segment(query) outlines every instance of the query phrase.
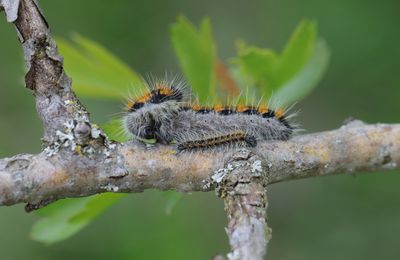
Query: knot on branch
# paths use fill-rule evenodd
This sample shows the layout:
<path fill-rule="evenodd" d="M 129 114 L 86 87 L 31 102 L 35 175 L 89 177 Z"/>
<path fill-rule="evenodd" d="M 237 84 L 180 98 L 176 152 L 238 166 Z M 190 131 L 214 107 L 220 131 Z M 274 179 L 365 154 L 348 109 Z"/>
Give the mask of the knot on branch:
<path fill-rule="evenodd" d="M 45 154 L 50 157 L 58 153 L 62 148 L 66 148 L 80 155 L 87 155 L 89 158 L 91 155 L 98 154 L 100 150 L 106 157 L 110 156 L 111 150 L 115 149 L 116 145 L 108 141 L 107 137 L 97 125 L 92 124 L 88 121 L 84 120 L 70 120 L 63 124 L 63 129 L 57 130 L 55 134 L 56 136 L 54 141 L 48 144 L 48 145 L 44 150 Z"/>

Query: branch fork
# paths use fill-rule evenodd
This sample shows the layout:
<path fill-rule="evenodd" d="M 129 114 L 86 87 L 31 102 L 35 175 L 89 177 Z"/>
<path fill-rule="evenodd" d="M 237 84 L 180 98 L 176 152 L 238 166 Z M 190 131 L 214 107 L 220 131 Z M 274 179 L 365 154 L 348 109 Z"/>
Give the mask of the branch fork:
<path fill-rule="evenodd" d="M 231 260 L 248 259 L 252 260 L 263 259 L 266 254 L 266 247 L 268 242 L 271 237 L 271 229 L 267 227 L 266 212 L 268 203 L 266 193 L 266 188 L 268 181 L 268 175 L 265 175 L 263 161 L 249 150 L 243 149 L 236 152 L 223 168 L 218 170 L 210 178 L 216 182 L 216 192 L 218 196 L 224 200 L 226 213 L 228 217 L 228 226 L 226 230 L 232 250 L 227 256 Z"/>
<path fill-rule="evenodd" d="M 266 246 L 271 237 L 271 229 L 267 227 L 266 210 L 268 203 L 266 193 L 267 185 L 278 182 L 317 176 L 324 176 L 349 172 L 353 173 L 400 169 L 400 124 L 382 124 L 368 125 L 358 121 L 353 121 L 336 130 L 312 134 L 297 136 L 287 141 L 260 142 L 255 148 L 250 150 L 244 149 L 227 154 L 221 152 L 188 154 L 182 153 L 178 154 L 169 146 L 159 145 L 147 148 L 131 142 L 119 143 L 109 141 L 101 129 L 90 121 L 89 114 L 71 89 L 71 81 L 64 71 L 62 61 L 43 14 L 40 9 L 36 0 L 0 0 L 0 11 L 4 10 L 8 22 L 14 23 L 24 52 L 25 63 L 28 71 L 25 78 L 27 88 L 33 91 L 36 102 L 36 108 L 44 127 L 44 151 L 38 154 L 21 154 L 8 158 L 0 159 L 0 206 L 27 203 L 26 211 L 31 211 L 62 198 L 87 196 L 104 192 L 141 192 L 146 189 L 173 190 L 186 192 L 216 190 L 218 196 L 224 200 L 228 221 L 227 233 L 232 250 L 228 255 L 228 259 L 263 259 L 267 251 Z"/>

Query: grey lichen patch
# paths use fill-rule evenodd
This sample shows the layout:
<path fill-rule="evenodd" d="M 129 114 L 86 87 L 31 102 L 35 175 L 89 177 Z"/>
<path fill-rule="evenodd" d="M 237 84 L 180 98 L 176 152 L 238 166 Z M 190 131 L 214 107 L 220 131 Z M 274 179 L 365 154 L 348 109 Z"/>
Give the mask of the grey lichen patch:
<path fill-rule="evenodd" d="M 261 173 L 263 172 L 261 162 L 262 164 L 261 160 L 256 160 L 252 163 L 251 168 L 252 166 L 251 171 L 253 174 L 257 173 Z"/>
<path fill-rule="evenodd" d="M 64 123 L 65 128 L 65 132 L 63 132 L 59 130 L 56 131 L 56 135 L 64 147 L 71 147 L 71 150 L 75 150 L 76 146 L 75 137 L 73 131 L 75 127 L 75 125 L 73 121 L 69 121 L 69 122 Z"/>
<path fill-rule="evenodd" d="M 71 81 L 63 71 L 57 83 L 61 86 L 59 94 L 61 96 L 53 96 L 52 100 L 60 100 L 54 108 L 55 109 L 47 109 L 52 106 L 46 106 L 40 109 L 45 109 L 47 113 L 58 116 L 53 121 L 48 123 L 54 130 L 47 133 L 52 137 L 44 139 L 52 141 L 44 150 L 47 155 L 50 156 L 56 155 L 61 148 L 69 148 L 73 151 L 79 154 L 91 155 L 94 154 L 105 145 L 105 150 L 110 149 L 106 136 L 96 124 L 91 124 L 89 120 L 89 116 L 86 110 L 76 98 L 70 89 Z M 53 42 L 48 45 L 49 49 L 47 55 L 53 59 L 59 61 L 63 60 L 56 51 L 56 47 Z M 65 120 L 60 125 L 55 123 L 56 120 Z M 59 113 L 61 113 L 67 112 L 64 116 Z"/>
<path fill-rule="evenodd" d="M 67 111 L 72 111 L 74 115 L 74 120 L 78 122 L 88 122 L 89 120 L 89 116 L 87 111 L 86 110 L 75 97 L 75 96 L 71 94 L 70 90 L 71 82 L 70 78 L 64 73 L 63 73 L 60 79 L 63 82 L 59 84 L 61 84 L 63 89 L 69 90 L 65 93 L 67 97 L 63 97 L 64 103 L 65 108 L 66 107 Z"/>
<path fill-rule="evenodd" d="M 251 182 L 253 178 L 265 178 L 261 181 L 267 183 L 267 176 L 263 175 L 264 171 L 262 161 L 256 156 L 252 154 L 249 150 L 245 149 L 241 149 L 236 153 L 235 153 L 224 167 L 217 170 L 212 173 L 204 182 L 203 189 L 209 189 L 212 187 L 216 187 L 217 194 L 223 197 L 224 195 L 220 193 L 225 189 L 221 187 L 232 186 L 236 186 L 242 183 L 247 183 Z"/>
<path fill-rule="evenodd" d="M 104 142 L 104 146 L 102 152 L 107 158 L 112 157 L 112 155 L 117 146 L 115 142 L 111 141 L 107 138 L 106 138 Z M 103 134 L 99 136 L 103 136 L 106 137 Z"/>
<path fill-rule="evenodd" d="M 103 189 L 109 192 L 117 192 L 119 191 L 119 187 L 115 185 L 109 183 L 109 184 L 102 186 L 100 187 Z"/>
<path fill-rule="evenodd" d="M 64 123 L 65 128 L 64 131 L 57 130 L 56 133 L 56 141 L 51 144 L 44 149 L 45 154 L 49 157 L 50 157 L 58 153 L 61 147 L 73 147 L 70 149 L 74 150 L 76 148 L 76 144 L 74 140 L 73 130 L 74 126 L 73 121 L 68 122 Z"/>
<path fill-rule="evenodd" d="M 68 148 L 72 151 L 82 155 L 90 155 L 95 154 L 98 149 L 96 148 L 100 148 L 101 152 L 108 157 L 111 155 L 111 151 L 115 149 L 116 145 L 108 141 L 107 137 L 101 130 L 98 126 L 94 124 L 90 124 L 90 122 L 84 118 L 81 117 L 76 120 L 70 120 L 63 124 L 64 129 L 55 131 L 56 140 L 45 148 L 44 151 L 47 156 L 50 157 L 58 153 L 61 148 Z M 101 145 L 100 147 L 96 146 L 98 140 Z"/>
<path fill-rule="evenodd" d="M 102 132 L 98 126 L 94 124 L 91 130 L 91 134 L 92 138 L 94 138 L 95 139 L 100 137 L 102 133 Z"/>
<path fill-rule="evenodd" d="M 217 184 L 221 183 L 223 179 L 224 179 L 226 175 L 229 171 L 229 168 L 223 168 L 221 169 L 220 169 L 214 172 L 214 173 L 211 177 L 212 181 Z"/>

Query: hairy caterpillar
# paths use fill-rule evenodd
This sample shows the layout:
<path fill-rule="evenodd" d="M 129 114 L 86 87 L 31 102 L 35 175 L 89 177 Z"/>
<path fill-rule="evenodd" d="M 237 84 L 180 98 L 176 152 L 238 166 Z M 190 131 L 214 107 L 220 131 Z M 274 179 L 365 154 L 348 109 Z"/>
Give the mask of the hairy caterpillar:
<path fill-rule="evenodd" d="M 123 119 L 123 125 L 127 132 L 140 139 L 155 139 L 159 142 L 166 144 L 170 143 L 172 140 L 170 137 L 166 138 L 167 134 L 159 132 L 162 125 L 171 124 L 170 122 L 175 118 L 181 109 L 181 107 L 189 101 L 190 97 L 186 83 L 178 77 L 171 77 L 173 78 L 159 79 L 151 79 L 144 82 L 149 92 L 135 99 L 131 99 L 127 102 L 126 109 L 126 114 Z"/>
<path fill-rule="evenodd" d="M 198 139 L 183 139 L 177 146 L 178 151 L 191 150 L 191 151 L 196 150 L 207 148 L 231 146 L 237 147 L 240 146 L 245 146 L 254 147 L 257 145 L 257 141 L 255 137 L 247 134 L 241 131 L 232 132 L 227 134 L 223 134 L 211 136 L 203 136 Z"/>
<path fill-rule="evenodd" d="M 265 106 L 219 106 L 207 107 L 191 103 L 188 87 L 184 82 L 174 78 L 170 80 L 158 80 L 147 83 L 149 92 L 135 99 L 128 102 L 126 115 L 124 119 L 125 130 L 140 139 L 154 138 L 157 142 L 168 144 L 174 140 L 178 143 L 177 149 L 181 151 L 186 150 L 195 150 L 206 148 L 238 144 L 242 145 L 255 146 L 258 140 L 287 140 L 295 129 L 289 122 L 284 109 L 273 110 Z"/>

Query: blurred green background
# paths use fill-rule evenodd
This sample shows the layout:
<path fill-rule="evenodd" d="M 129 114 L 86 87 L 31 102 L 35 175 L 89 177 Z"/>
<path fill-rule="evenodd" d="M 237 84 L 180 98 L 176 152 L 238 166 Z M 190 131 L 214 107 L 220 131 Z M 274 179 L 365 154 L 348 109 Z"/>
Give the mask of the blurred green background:
<path fill-rule="evenodd" d="M 374 1 L 370 0 L 306 1 L 283 0 L 279 1 L 182 1 L 114 1 L 110 4 L 94 0 L 80 1 L 41 0 L 40 4 L 55 35 L 66 39 L 75 32 L 95 40 L 117 55 L 138 72 L 162 74 L 166 71 L 180 71 L 169 37 L 170 27 L 180 13 L 197 25 L 204 16 L 210 16 L 219 56 L 224 60 L 236 54 L 234 43 L 238 38 L 245 39 L 248 43 L 280 50 L 301 18 L 315 19 L 318 23 L 320 36 L 325 39 L 331 50 L 331 61 L 326 75 L 312 94 L 295 106 L 302 111 L 297 119 L 308 132 L 327 130 L 338 127 L 349 116 L 369 122 L 399 122 L 400 69 L 400 15 L 400 2 L 394 0 Z M 224 229 L 226 220 L 221 201 L 212 193 L 197 193 L 185 195 L 168 217 L 165 212 L 166 197 L 158 191 L 147 191 L 142 194 L 134 194 L 124 199 L 75 236 L 66 241 L 50 246 L 43 245 L 28 238 L 30 230 L 38 215 L 24 213 L 22 205 L 0 208 L 0 259 L 209 259 L 217 253 L 226 253 L 229 249 Z M 400 176 L 394 173 L 353 176 L 339 176 L 290 182 L 269 186 L 269 222 L 274 231 L 268 254 L 270 259 L 393 259 L 400 257 L 400 248 L 397 241 L 400 230 L 400 191 L 398 187 Z M 23 152 L 40 152 L 41 124 L 36 114 L 31 93 L 23 87 L 24 70 L 21 47 L 13 27 L 2 18 L 0 25 L 0 120 L 0 157 Z M 107 121 L 121 109 L 121 104 L 83 99 L 95 122 L 102 123 Z"/>

